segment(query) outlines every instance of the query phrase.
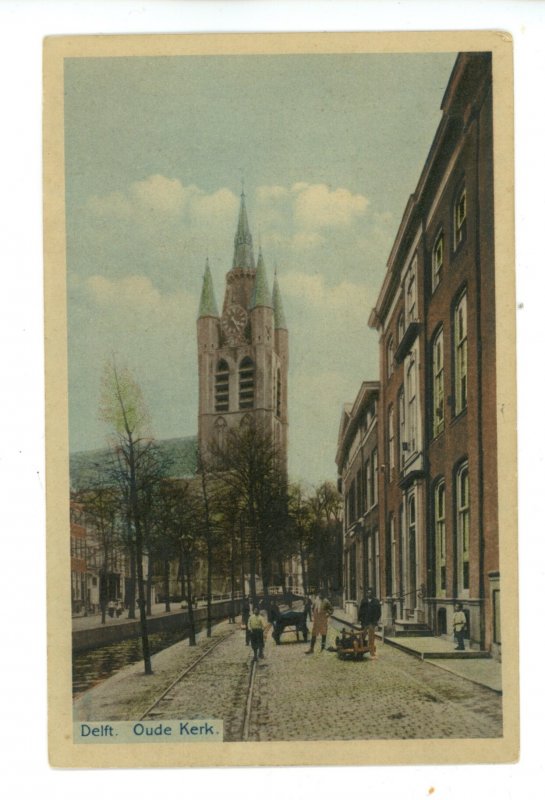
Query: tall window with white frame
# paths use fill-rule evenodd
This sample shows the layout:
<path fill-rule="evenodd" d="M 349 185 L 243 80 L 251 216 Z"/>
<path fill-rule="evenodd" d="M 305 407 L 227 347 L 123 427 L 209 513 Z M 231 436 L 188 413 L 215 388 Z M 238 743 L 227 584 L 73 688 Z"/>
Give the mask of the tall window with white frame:
<path fill-rule="evenodd" d="M 395 476 L 395 451 L 394 418 L 394 412 L 393 405 L 390 405 L 388 411 L 388 441 L 389 479 L 391 483 Z"/>
<path fill-rule="evenodd" d="M 371 458 L 372 480 L 372 497 L 371 506 L 375 505 L 378 501 L 378 453 L 377 448 L 374 448 L 372 452 Z"/>
<path fill-rule="evenodd" d="M 407 375 L 407 438 L 409 453 L 413 453 L 416 449 L 417 439 L 417 402 L 416 379 L 416 363 L 414 357 L 412 357 L 408 368 Z"/>
<path fill-rule="evenodd" d="M 435 486 L 434 493 L 434 515 L 435 537 L 435 573 L 436 597 L 444 597 L 446 593 L 446 537 L 445 514 L 445 484 L 444 480 L 440 480 Z"/>
<path fill-rule="evenodd" d="M 375 587 L 373 586 L 374 580 L 375 558 L 375 541 L 373 533 L 369 533 L 367 537 L 367 553 L 366 588 Z"/>
<path fill-rule="evenodd" d="M 456 535 L 458 575 L 458 590 L 461 595 L 468 596 L 469 592 L 470 544 L 470 504 L 468 463 L 464 462 L 458 469 L 456 475 Z"/>
<path fill-rule="evenodd" d="M 454 251 L 462 243 L 465 238 L 466 230 L 467 206 L 467 198 L 466 189 L 464 185 L 459 192 L 456 198 L 454 206 Z"/>
<path fill-rule="evenodd" d="M 444 430 L 444 359 L 443 336 L 443 329 L 441 328 L 433 339 L 432 351 L 433 367 L 433 436 L 436 437 Z"/>
<path fill-rule="evenodd" d="M 396 594 L 397 571 L 396 533 L 395 528 L 395 515 L 390 512 L 389 521 L 389 533 L 390 555 L 390 595 L 392 596 Z"/>
<path fill-rule="evenodd" d="M 454 313 L 455 379 L 455 414 L 459 414 L 467 408 L 467 389 L 468 355 L 467 316 L 467 294 L 465 291 L 456 305 Z"/>
<path fill-rule="evenodd" d="M 417 605 L 417 529 L 416 498 L 414 492 L 409 495 L 407 507 L 407 566 L 408 588 L 407 602 L 410 608 L 415 609 Z"/>
<path fill-rule="evenodd" d="M 388 340 L 387 347 L 387 375 L 388 379 L 393 373 L 394 365 L 394 343 L 393 338 L 391 335 Z"/>
<path fill-rule="evenodd" d="M 377 527 L 373 532 L 374 544 L 374 553 L 375 557 L 374 572 L 374 576 L 373 580 L 374 586 L 375 596 L 380 597 L 380 554 L 379 531 Z"/>
<path fill-rule="evenodd" d="M 440 282 L 442 274 L 444 258 L 444 234 L 441 229 L 435 240 L 432 253 L 432 291 L 435 291 Z"/>
<path fill-rule="evenodd" d="M 398 346 L 402 340 L 405 332 L 405 315 L 403 310 L 400 311 L 397 321 Z"/>
<path fill-rule="evenodd" d="M 398 395 L 398 444 L 400 472 L 403 466 L 405 449 L 407 446 L 405 428 L 405 400 L 404 389 L 402 386 Z"/>
<path fill-rule="evenodd" d="M 416 270 L 417 262 L 415 257 L 408 272 L 406 280 L 406 316 L 407 324 L 417 320 L 417 302 L 416 279 Z"/>
<path fill-rule="evenodd" d="M 366 459 L 364 466 L 364 480 L 365 484 L 364 489 L 364 513 L 368 511 L 373 504 L 372 495 L 372 487 L 371 464 L 369 459 Z"/>

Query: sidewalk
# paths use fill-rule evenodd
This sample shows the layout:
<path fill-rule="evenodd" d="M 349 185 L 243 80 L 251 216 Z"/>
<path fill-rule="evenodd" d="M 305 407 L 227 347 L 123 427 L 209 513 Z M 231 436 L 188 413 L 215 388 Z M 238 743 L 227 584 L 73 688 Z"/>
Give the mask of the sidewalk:
<path fill-rule="evenodd" d="M 378 630 L 377 635 L 384 643 L 395 647 L 421 659 L 439 668 L 477 684 L 488 688 L 498 693 L 502 693 L 502 666 L 500 662 L 490 657 L 488 653 L 472 650 L 455 652 L 453 641 L 444 637 L 428 636 L 384 636 L 382 631 Z M 342 609 L 334 609 L 333 618 L 344 624 L 349 625 L 353 624 Z"/>

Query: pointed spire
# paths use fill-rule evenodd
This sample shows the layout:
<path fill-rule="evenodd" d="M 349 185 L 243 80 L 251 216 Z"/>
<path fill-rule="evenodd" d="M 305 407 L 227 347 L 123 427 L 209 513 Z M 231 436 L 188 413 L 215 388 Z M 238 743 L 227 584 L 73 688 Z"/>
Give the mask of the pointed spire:
<path fill-rule="evenodd" d="M 287 330 L 287 325 L 279 286 L 275 267 L 275 275 L 274 279 L 272 300 L 274 313 L 275 327 L 277 329 L 283 329 Z"/>
<path fill-rule="evenodd" d="M 242 190 L 238 224 L 234 242 L 234 247 L 233 268 L 255 269 L 255 265 L 253 249 L 252 237 L 250 233 L 245 203 L 245 197 L 244 190 Z"/>
<path fill-rule="evenodd" d="M 217 317 L 219 316 L 214 291 L 212 277 L 209 265 L 209 260 L 207 257 L 203 281 L 199 309 L 199 318 L 207 316 Z"/>
<path fill-rule="evenodd" d="M 272 307 L 272 303 L 271 296 L 268 284 L 262 252 L 260 247 L 258 258 L 253 292 L 250 307 L 252 309 L 258 306 Z"/>

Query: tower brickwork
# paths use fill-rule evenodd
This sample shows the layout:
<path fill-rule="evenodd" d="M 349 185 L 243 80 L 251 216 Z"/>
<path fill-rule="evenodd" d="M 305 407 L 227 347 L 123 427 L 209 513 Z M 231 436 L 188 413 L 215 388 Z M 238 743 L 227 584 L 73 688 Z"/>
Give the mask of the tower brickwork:
<path fill-rule="evenodd" d="M 218 311 L 208 261 L 205 269 L 197 327 L 199 384 L 199 445 L 203 454 L 209 450 L 212 442 L 222 443 L 228 429 L 238 426 L 253 418 L 274 438 L 284 468 L 287 473 L 288 420 L 288 334 L 277 277 L 270 293 L 263 255 L 260 248 L 256 264 L 254 257 L 253 244 L 248 222 L 244 193 L 242 192 L 238 223 L 234 241 L 234 252 L 232 266 L 227 275 L 221 316 Z"/>

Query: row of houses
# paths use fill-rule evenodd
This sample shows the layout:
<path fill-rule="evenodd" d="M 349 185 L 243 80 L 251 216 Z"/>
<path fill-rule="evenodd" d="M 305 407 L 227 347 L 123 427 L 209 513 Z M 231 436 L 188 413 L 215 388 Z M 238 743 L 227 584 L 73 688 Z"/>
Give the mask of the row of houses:
<path fill-rule="evenodd" d="M 408 202 L 388 261 L 384 280 L 368 323 L 379 334 L 379 381 L 363 383 L 355 401 L 343 408 L 336 457 L 340 485 L 344 498 L 344 571 L 345 605 L 353 614 L 365 590 L 371 585 L 383 603 L 383 624 L 393 629 L 431 630 L 436 636 L 450 632 L 454 603 L 461 602 L 467 617 L 471 643 L 498 654 L 501 643 L 499 604 L 500 584 L 498 541 L 496 414 L 496 349 L 492 129 L 492 57 L 486 53 L 459 54 L 442 102 L 442 118 L 417 186 Z"/>

